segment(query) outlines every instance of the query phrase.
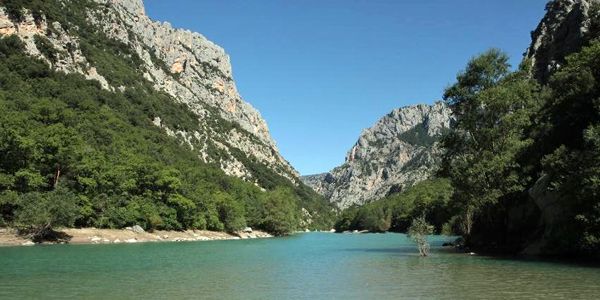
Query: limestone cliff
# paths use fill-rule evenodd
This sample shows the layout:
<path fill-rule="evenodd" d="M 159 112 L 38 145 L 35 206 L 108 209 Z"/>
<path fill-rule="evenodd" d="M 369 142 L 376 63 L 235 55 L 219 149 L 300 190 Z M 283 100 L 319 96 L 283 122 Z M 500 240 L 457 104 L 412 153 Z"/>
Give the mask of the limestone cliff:
<path fill-rule="evenodd" d="M 429 178 L 439 165 L 441 151 L 438 145 L 438 138 L 449 128 L 451 117 L 450 109 L 443 102 L 438 102 L 433 105 L 418 105 L 405 107 L 394 110 L 382 118 L 373 126 L 363 131 L 358 140 L 348 153 L 344 164 L 327 173 L 302 177 L 304 182 L 323 195 L 340 208 L 346 208 L 354 204 L 363 204 L 383 197 L 392 192 L 397 192 L 420 181 Z"/>
<path fill-rule="evenodd" d="M 145 79 L 151 82 L 156 90 L 166 93 L 175 101 L 186 105 L 198 118 L 200 125 L 195 131 L 171 127 L 163 122 L 165 116 L 157 115 L 150 121 L 170 135 L 179 138 L 182 143 L 197 152 L 200 160 L 217 165 L 229 175 L 240 177 L 257 183 L 257 165 L 263 166 L 297 183 L 298 174 L 280 154 L 270 134 L 266 123 L 258 111 L 242 99 L 236 88 L 229 57 L 222 48 L 214 44 L 198 33 L 173 28 L 170 24 L 153 21 L 145 13 L 142 0 L 89 0 L 86 9 L 86 21 L 96 30 L 100 30 L 107 38 L 126 46 L 140 62 L 139 69 Z M 29 54 L 46 60 L 54 69 L 70 73 L 79 73 L 91 80 L 97 80 L 104 89 L 125 91 L 125 86 L 115 83 L 108 72 L 104 72 L 86 55 L 85 46 L 80 43 L 80 38 L 68 30 L 71 24 L 62 24 L 56 20 L 48 21 L 45 15 L 37 16 L 27 10 L 19 20 L 12 19 L 5 8 L 0 7 L 0 36 L 16 34 L 24 41 Z M 55 60 L 43 55 L 48 50 L 46 46 L 53 48 L 56 54 Z M 59 3 L 65 7 L 71 5 L 73 0 L 63 0 Z M 50 44 L 39 44 L 39 37 L 44 37 Z"/>
<path fill-rule="evenodd" d="M 579 50 L 587 38 L 591 31 L 597 30 L 593 15 L 596 13 L 594 6 L 600 4 L 600 0 L 555 0 L 549 2 L 546 6 L 546 13 L 537 27 L 532 33 L 532 42 L 525 55 L 525 59 L 530 59 L 533 77 L 544 83 L 548 80 L 552 72 L 559 68 L 564 62 L 565 56 Z"/>

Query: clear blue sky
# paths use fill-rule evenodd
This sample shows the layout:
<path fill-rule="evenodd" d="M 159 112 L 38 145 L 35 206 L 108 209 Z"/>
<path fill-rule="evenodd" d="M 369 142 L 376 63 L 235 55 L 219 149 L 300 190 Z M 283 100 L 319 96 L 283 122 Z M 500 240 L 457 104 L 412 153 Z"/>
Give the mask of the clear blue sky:
<path fill-rule="evenodd" d="M 197 31 L 224 48 L 231 58 L 235 80 L 242 97 L 258 109 L 266 120 L 282 154 L 303 175 L 324 172 L 342 163 L 346 153 L 356 141 L 362 129 L 372 126 L 379 118 L 395 108 L 418 103 L 430 103 L 441 98 L 444 88 L 453 82 L 458 71 L 463 68 L 470 57 L 491 47 L 501 48 L 511 55 L 513 65 L 517 66 L 530 41 L 530 34 L 544 14 L 545 0 L 305 0 L 298 1 L 286 0 L 216 0 L 210 1 L 188 0 L 144 0 L 147 14 L 153 19 L 170 22 L 173 26 Z"/>

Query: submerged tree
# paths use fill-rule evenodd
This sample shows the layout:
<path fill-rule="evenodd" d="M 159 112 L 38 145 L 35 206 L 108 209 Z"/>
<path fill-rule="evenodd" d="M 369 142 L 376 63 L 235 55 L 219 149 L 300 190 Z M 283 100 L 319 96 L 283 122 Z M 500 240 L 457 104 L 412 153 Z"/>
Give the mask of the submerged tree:
<path fill-rule="evenodd" d="M 412 223 L 408 230 L 408 235 L 417 245 L 421 256 L 428 256 L 430 249 L 429 243 L 427 241 L 427 235 L 432 234 L 434 227 L 427 222 L 424 214 L 423 216 L 413 219 Z"/>

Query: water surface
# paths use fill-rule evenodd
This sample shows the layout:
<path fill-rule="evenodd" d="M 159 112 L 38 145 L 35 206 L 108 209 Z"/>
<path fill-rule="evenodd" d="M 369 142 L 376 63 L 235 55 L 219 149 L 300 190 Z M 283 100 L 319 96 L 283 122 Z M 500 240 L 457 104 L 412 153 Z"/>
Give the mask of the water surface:
<path fill-rule="evenodd" d="M 411 298 L 463 299 L 474 298 L 501 299 L 600 299 L 600 269 L 581 265 L 490 258 L 456 253 L 442 249 L 441 244 L 450 238 L 432 237 L 432 256 L 425 258 L 418 257 L 416 249 L 403 234 L 349 234 L 307 233 L 284 238 L 228 241 L 102 245 L 64 245 L 0 248 L 0 299 L 62 298 L 97 299 L 161 298 L 244 299 L 388 299 Z"/>

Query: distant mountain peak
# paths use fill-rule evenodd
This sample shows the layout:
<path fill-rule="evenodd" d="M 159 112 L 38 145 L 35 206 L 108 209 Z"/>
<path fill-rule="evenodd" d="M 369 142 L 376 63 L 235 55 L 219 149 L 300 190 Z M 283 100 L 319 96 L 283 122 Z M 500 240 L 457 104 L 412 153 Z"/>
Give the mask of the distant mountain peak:
<path fill-rule="evenodd" d="M 373 126 L 364 130 L 353 147 L 347 153 L 345 163 L 327 173 L 307 176 L 303 177 L 304 182 L 323 195 L 340 208 L 345 208 L 355 204 L 363 204 L 384 197 L 392 191 L 397 191 L 429 178 L 438 166 L 441 152 L 437 143 L 442 134 L 449 129 L 451 117 L 450 109 L 442 102 L 437 102 L 432 105 L 420 104 L 395 109 L 376 122 Z"/>

